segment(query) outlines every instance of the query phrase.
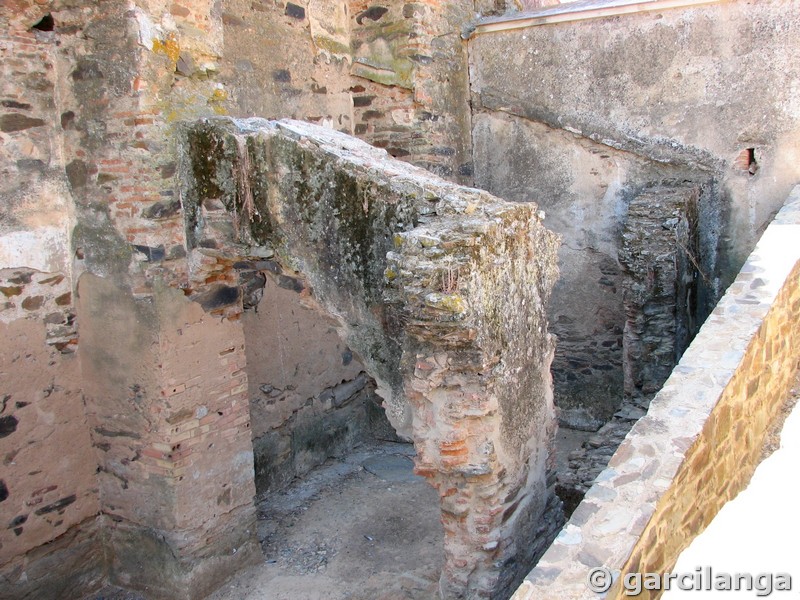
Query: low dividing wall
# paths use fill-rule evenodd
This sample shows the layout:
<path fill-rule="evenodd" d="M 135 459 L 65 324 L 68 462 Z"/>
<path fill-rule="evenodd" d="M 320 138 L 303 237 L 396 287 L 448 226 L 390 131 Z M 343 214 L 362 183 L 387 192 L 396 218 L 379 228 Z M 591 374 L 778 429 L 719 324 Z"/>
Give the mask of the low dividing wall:
<path fill-rule="evenodd" d="M 623 598 L 619 573 L 669 572 L 681 551 L 706 527 L 723 505 L 745 487 L 759 461 L 764 433 L 786 397 L 800 354 L 800 243 L 800 189 L 798 185 L 767 230 L 739 274 L 654 400 L 647 415 L 635 425 L 559 536 L 511 599 Z M 587 577 L 593 568 L 603 566 L 617 575 L 609 592 L 596 594 L 587 587 Z M 645 590 L 640 597 L 652 597 Z"/>

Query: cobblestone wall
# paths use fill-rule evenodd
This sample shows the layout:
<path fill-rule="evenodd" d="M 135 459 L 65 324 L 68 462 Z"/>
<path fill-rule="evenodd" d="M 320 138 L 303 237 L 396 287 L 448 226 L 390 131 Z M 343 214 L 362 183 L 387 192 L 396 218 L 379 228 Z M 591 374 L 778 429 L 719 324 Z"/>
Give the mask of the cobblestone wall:
<path fill-rule="evenodd" d="M 554 597 L 569 599 L 625 596 L 618 583 L 606 594 L 596 594 L 586 587 L 590 568 L 604 566 L 616 573 L 669 571 L 680 553 L 711 520 L 721 507 L 746 485 L 759 460 L 764 433 L 785 398 L 800 358 L 800 253 L 796 241 L 800 231 L 800 187 L 796 188 L 765 232 L 738 275 L 652 403 L 647 415 L 637 422 L 546 554 L 512 598 L 518 600 Z"/>

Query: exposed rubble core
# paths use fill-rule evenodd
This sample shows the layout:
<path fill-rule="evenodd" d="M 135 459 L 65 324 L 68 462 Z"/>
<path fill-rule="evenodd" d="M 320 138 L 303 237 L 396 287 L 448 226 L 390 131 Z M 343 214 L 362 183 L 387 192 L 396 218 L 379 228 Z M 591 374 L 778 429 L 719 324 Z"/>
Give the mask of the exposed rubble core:
<path fill-rule="evenodd" d="M 556 275 L 554 257 L 557 238 L 542 227 L 536 205 L 503 203 L 480 191 L 454 186 L 406 164 L 390 161 L 385 153 L 346 136 L 299 122 L 216 119 L 199 123 L 187 130 L 185 203 L 190 244 L 189 263 L 200 265 L 206 255 L 233 265 L 253 254 L 275 254 L 278 277 L 293 278 L 295 290 L 336 318 L 342 337 L 375 381 L 389 419 L 398 434 L 416 443 L 416 471 L 430 480 L 441 496 L 446 558 L 441 584 L 445 597 L 502 597 L 510 592 L 558 527 L 560 507 L 554 493 L 554 418 L 549 371 L 552 349 L 544 318 L 545 301 Z"/>

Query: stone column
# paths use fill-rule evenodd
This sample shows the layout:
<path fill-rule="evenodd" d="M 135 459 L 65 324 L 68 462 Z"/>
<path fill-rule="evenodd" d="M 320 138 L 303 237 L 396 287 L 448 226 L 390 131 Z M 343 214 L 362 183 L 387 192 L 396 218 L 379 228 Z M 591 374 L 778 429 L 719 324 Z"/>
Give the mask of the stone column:
<path fill-rule="evenodd" d="M 662 185 L 646 189 L 631 201 L 623 232 L 619 259 L 625 270 L 623 285 L 623 300 L 626 317 L 623 335 L 623 365 L 625 394 L 630 397 L 649 397 L 660 389 L 698 328 L 695 320 L 698 304 L 698 281 L 701 276 L 697 238 L 697 219 L 699 187 Z"/>

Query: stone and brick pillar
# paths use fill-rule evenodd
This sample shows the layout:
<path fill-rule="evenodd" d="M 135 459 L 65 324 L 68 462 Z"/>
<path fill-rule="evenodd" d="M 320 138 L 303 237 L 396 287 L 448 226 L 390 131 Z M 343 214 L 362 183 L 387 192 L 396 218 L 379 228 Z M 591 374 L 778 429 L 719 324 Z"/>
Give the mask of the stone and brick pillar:
<path fill-rule="evenodd" d="M 20 232 L 3 231 L 9 249 L 28 239 L 32 252 L 15 256 L 5 253 L 0 274 L 8 321 L 24 320 L 8 334 L 23 345 L 37 374 L 1 405 L 2 438 L 17 448 L 34 447 L 64 454 L 59 463 L 73 478 L 55 476 L 44 455 L 38 468 L 31 453 L 20 454 L 20 468 L 53 474 L 51 483 L 0 474 L 0 505 L 16 525 L 18 543 L 2 545 L 15 555 L 0 554 L 0 565 L 14 595 L 59 596 L 62 590 L 97 587 L 106 579 L 156 598 L 198 598 L 256 556 L 253 471 L 239 294 L 226 293 L 225 302 L 191 293 L 198 282 L 189 278 L 183 221 L 175 183 L 177 157 L 174 124 L 177 120 L 224 111 L 225 91 L 215 80 L 223 30 L 210 2 L 20 2 L 2 8 L 4 89 L 0 128 L 13 156 L 3 156 L 3 169 L 13 167 L 20 188 L 2 190 L 20 218 Z M 12 352 L 3 356 L 3 365 L 22 374 Z M 17 460 L 3 442 L 2 453 L 9 466 Z M 59 400 L 57 412 L 47 407 Z"/>
<path fill-rule="evenodd" d="M 536 205 L 504 202 L 484 192 L 452 184 L 343 134 L 300 122 L 216 119 L 194 123 L 187 130 L 185 208 L 193 255 L 208 257 L 210 241 L 231 266 L 256 248 L 268 248 L 287 269 L 296 268 L 308 284 L 304 291 L 338 320 L 340 334 L 376 382 L 387 416 L 400 435 L 413 440 L 417 451 L 416 468 L 439 491 L 445 535 L 445 565 L 440 584 L 444 598 L 506 598 L 552 539 L 561 522 L 560 503 L 555 496 L 553 440 L 556 426 L 549 369 L 553 351 L 544 309 L 556 275 L 557 237 L 543 227 Z"/>

